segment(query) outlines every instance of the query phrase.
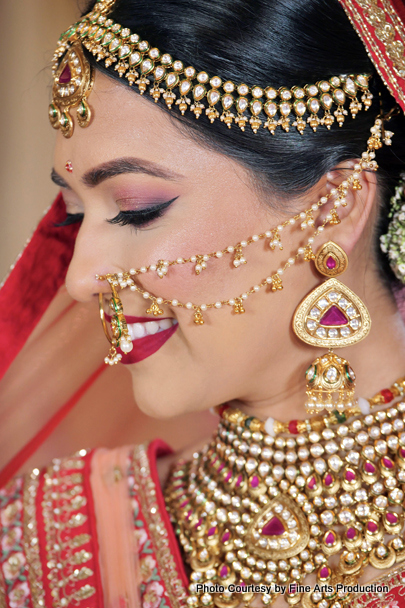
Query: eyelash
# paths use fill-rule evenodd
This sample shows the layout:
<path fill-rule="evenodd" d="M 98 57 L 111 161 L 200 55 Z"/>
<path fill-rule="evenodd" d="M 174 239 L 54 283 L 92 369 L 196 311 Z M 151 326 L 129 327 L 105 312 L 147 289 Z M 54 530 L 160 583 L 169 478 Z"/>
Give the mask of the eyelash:
<path fill-rule="evenodd" d="M 166 208 L 174 202 L 179 197 L 176 197 L 167 202 L 152 208 L 147 208 L 138 210 L 120 211 L 117 216 L 107 221 L 109 223 L 124 226 L 130 225 L 134 227 L 143 227 L 162 216 Z M 64 221 L 55 225 L 58 227 L 64 227 L 83 220 L 84 214 L 80 213 L 75 214 L 68 214 Z"/>
<path fill-rule="evenodd" d="M 168 206 L 177 199 L 176 198 L 155 207 L 142 209 L 135 211 L 131 210 L 125 211 L 120 211 L 116 217 L 106 221 L 111 224 L 117 224 L 123 226 L 130 225 L 136 227 L 142 227 L 161 217 Z"/>

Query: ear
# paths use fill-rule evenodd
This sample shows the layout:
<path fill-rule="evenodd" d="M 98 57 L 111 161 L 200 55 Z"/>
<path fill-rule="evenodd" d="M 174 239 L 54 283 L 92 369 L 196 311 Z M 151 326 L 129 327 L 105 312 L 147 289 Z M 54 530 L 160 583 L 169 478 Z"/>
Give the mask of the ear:
<path fill-rule="evenodd" d="M 359 170 L 359 182 L 361 189 L 356 190 L 349 188 L 346 198 L 346 204 L 341 206 L 337 210 L 341 222 L 336 225 L 327 225 L 326 229 L 329 239 L 337 243 L 350 255 L 362 235 L 369 220 L 377 211 L 376 203 L 377 187 L 377 177 L 375 172 Z M 326 186 L 323 178 L 323 191 L 329 193 L 338 187 L 353 171 L 359 160 L 344 161 L 334 169 L 326 174 Z M 320 225 L 334 206 L 335 197 L 322 208 L 315 224 Z"/>

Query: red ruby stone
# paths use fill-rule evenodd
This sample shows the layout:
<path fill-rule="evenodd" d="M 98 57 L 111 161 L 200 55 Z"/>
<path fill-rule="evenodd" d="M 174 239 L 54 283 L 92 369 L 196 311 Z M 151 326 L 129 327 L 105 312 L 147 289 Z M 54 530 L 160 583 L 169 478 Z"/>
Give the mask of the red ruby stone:
<path fill-rule="evenodd" d="M 378 528 L 378 526 L 375 522 L 370 520 L 367 524 L 367 530 L 373 533 L 377 532 Z"/>
<path fill-rule="evenodd" d="M 236 482 L 235 486 L 238 487 L 240 486 L 243 480 L 243 479 L 242 475 L 239 475 Z"/>
<path fill-rule="evenodd" d="M 357 533 L 355 529 L 351 527 L 351 528 L 348 529 L 346 533 L 346 536 L 348 540 L 352 540 L 356 537 Z"/>
<path fill-rule="evenodd" d="M 375 473 L 375 467 L 372 463 L 366 462 L 364 468 L 367 473 Z"/>
<path fill-rule="evenodd" d="M 389 469 L 392 469 L 394 465 L 391 459 L 386 457 L 385 456 L 382 460 L 385 467 Z"/>
<path fill-rule="evenodd" d="M 184 500 L 180 505 L 180 509 L 181 508 L 185 507 L 189 502 L 189 499 Z"/>
<path fill-rule="evenodd" d="M 227 565 L 223 565 L 220 571 L 220 574 L 221 578 L 225 578 L 228 574 L 229 571 Z"/>
<path fill-rule="evenodd" d="M 351 482 L 355 480 L 356 479 L 356 475 L 350 470 L 348 470 L 347 472 L 346 470 L 345 479 L 349 482 Z"/>
<path fill-rule="evenodd" d="M 327 268 L 331 270 L 335 268 L 336 267 L 336 263 L 334 259 L 330 256 L 327 259 L 326 264 Z"/>
<path fill-rule="evenodd" d="M 225 477 L 225 482 L 228 482 L 232 477 L 232 471 L 229 471 Z"/>
<path fill-rule="evenodd" d="M 337 306 L 333 305 L 326 312 L 322 317 L 319 322 L 322 326 L 342 326 L 347 324 L 348 320 L 346 316 Z"/>
<path fill-rule="evenodd" d="M 262 535 L 269 536 L 277 536 L 282 535 L 285 531 L 284 525 L 281 521 L 277 516 L 273 516 L 266 525 L 262 528 Z"/>
<path fill-rule="evenodd" d="M 405 457 L 405 448 L 401 448 L 400 450 L 400 454 L 404 459 Z"/>
<path fill-rule="evenodd" d="M 60 75 L 59 78 L 59 84 L 66 84 L 70 83 L 72 77 L 70 68 L 68 63 L 67 63 Z"/>
<path fill-rule="evenodd" d="M 222 471 L 224 469 L 225 465 L 224 463 L 221 463 L 219 467 L 218 468 L 218 473 Z"/>
<path fill-rule="evenodd" d="M 299 420 L 291 420 L 288 425 L 288 429 L 291 434 L 298 434 L 299 432 L 297 427 L 298 421 Z"/>
<path fill-rule="evenodd" d="M 217 531 L 217 527 L 215 526 L 211 527 L 208 531 L 207 536 L 209 537 L 215 535 L 216 531 Z"/>
<path fill-rule="evenodd" d="M 195 529 L 197 529 L 202 525 L 203 521 L 202 519 L 199 519 L 195 526 Z"/>
<path fill-rule="evenodd" d="M 330 573 L 329 568 L 327 566 L 323 566 L 320 571 L 319 573 L 320 577 L 324 579 L 328 577 Z"/>
<path fill-rule="evenodd" d="M 388 403 L 392 401 L 394 398 L 394 396 L 391 390 L 387 389 L 384 389 L 380 391 L 380 393 L 384 400 L 384 403 Z"/>
<path fill-rule="evenodd" d="M 228 404 L 224 404 L 218 407 L 218 413 L 221 418 L 223 414 L 230 406 Z"/>
<path fill-rule="evenodd" d="M 230 539 L 230 533 L 231 532 L 227 531 L 223 534 L 221 541 L 224 543 L 228 542 Z"/>
<path fill-rule="evenodd" d="M 308 487 L 311 491 L 316 485 L 316 479 L 317 478 L 313 477 L 308 481 Z"/>
<path fill-rule="evenodd" d="M 329 486 L 333 483 L 333 479 L 332 475 L 328 473 L 325 477 L 324 482 L 325 486 Z"/>
<path fill-rule="evenodd" d="M 325 544 L 331 546 L 329 545 L 333 545 L 335 541 L 335 534 L 334 536 L 333 532 L 329 532 L 325 539 Z"/>
<path fill-rule="evenodd" d="M 398 521 L 398 517 L 395 513 L 389 512 L 387 512 L 386 515 L 386 520 L 391 524 L 396 524 Z"/>
<path fill-rule="evenodd" d="M 256 476 L 254 476 L 251 481 L 251 487 L 253 488 L 257 488 L 259 485 L 259 478 Z"/>

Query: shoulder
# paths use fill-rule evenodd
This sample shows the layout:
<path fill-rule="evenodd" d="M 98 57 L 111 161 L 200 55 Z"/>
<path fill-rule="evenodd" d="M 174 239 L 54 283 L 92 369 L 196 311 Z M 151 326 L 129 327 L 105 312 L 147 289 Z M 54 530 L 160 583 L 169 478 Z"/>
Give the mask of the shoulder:
<path fill-rule="evenodd" d="M 15 608 L 23 607 L 30 601 L 37 606 L 77 606 L 81 608 L 91 608 L 102 605 L 100 554 L 116 554 L 117 547 L 126 548 L 126 538 L 135 536 L 141 562 L 145 567 L 151 560 L 151 546 L 155 547 L 162 541 L 155 528 L 158 520 L 162 519 L 162 528 L 167 524 L 163 497 L 161 493 L 156 463 L 159 457 L 169 453 L 170 449 L 161 442 L 157 441 L 147 445 L 129 446 L 113 449 L 81 450 L 69 458 L 55 459 L 43 470 L 35 469 L 28 475 L 11 480 L 0 492 L 0 606 L 9 605 Z M 115 533 L 112 547 L 107 541 L 110 535 L 106 534 L 115 519 L 120 540 Z M 122 525 L 122 512 L 129 514 L 127 530 Z"/>
<path fill-rule="evenodd" d="M 93 538 L 94 534 L 94 515 L 91 493 L 89 487 L 89 472 L 92 453 L 82 450 L 70 458 L 56 459 L 42 470 L 35 469 L 24 477 L 16 477 L 0 490 L 1 553 L 0 557 L 3 583 L 3 592 L 10 606 L 26 606 L 25 601 L 30 597 L 34 605 L 47 606 L 51 595 L 53 605 L 64 606 L 68 596 L 77 601 L 79 607 L 82 599 L 96 597 L 99 585 Z M 67 561 L 75 563 L 75 570 L 71 570 L 64 586 L 60 586 L 63 564 Z M 46 578 L 50 581 L 47 589 L 44 583 Z M 86 605 L 90 607 L 98 604 L 90 602 Z"/>

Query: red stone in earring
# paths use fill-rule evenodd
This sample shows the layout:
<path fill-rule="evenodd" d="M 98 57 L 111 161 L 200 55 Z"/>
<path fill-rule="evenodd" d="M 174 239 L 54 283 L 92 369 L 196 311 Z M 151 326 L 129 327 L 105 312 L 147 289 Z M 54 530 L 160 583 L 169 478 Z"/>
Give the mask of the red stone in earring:
<path fill-rule="evenodd" d="M 73 166 L 71 161 L 67 161 L 65 165 L 65 168 L 67 172 L 72 173 L 73 171 Z"/>

